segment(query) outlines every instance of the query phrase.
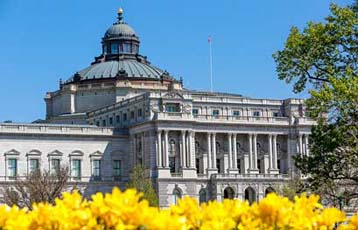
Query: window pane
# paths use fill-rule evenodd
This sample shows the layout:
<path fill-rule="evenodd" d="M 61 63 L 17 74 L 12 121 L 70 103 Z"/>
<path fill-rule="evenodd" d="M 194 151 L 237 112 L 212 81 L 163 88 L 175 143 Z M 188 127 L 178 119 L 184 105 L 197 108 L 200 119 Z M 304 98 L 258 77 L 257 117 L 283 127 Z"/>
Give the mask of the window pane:
<path fill-rule="evenodd" d="M 121 161 L 119 160 L 113 160 L 113 176 L 116 177 L 120 177 L 121 175 Z"/>
<path fill-rule="evenodd" d="M 30 173 L 34 172 L 39 169 L 39 160 L 37 159 L 30 159 L 30 163 L 29 161 L 30 167 Z"/>
<path fill-rule="evenodd" d="M 17 173 L 17 159 L 9 159 L 8 162 L 8 176 L 11 177 L 16 177 Z"/>
<path fill-rule="evenodd" d="M 95 177 L 100 177 L 100 173 L 101 167 L 100 168 L 101 161 L 99 160 L 93 160 L 92 163 L 92 175 Z"/>
<path fill-rule="evenodd" d="M 111 53 L 114 54 L 118 54 L 119 50 L 118 48 L 119 48 L 118 44 L 112 44 L 111 47 Z"/>
<path fill-rule="evenodd" d="M 60 159 L 52 159 L 51 162 L 51 171 L 54 175 L 55 174 L 59 173 L 60 169 Z"/>
<path fill-rule="evenodd" d="M 72 176 L 76 178 L 80 178 L 81 176 L 81 160 L 77 159 L 73 159 L 75 160 L 72 160 Z"/>

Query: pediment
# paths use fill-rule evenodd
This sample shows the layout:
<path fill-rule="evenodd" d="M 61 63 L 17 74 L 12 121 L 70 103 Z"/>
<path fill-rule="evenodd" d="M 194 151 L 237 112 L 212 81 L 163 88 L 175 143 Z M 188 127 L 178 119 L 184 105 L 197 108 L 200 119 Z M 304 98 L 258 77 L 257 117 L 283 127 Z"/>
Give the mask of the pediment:
<path fill-rule="evenodd" d="M 165 99 L 180 99 L 180 100 L 184 99 L 183 95 L 181 93 L 174 91 L 170 92 L 169 92 L 163 95 L 162 98 Z"/>
<path fill-rule="evenodd" d="M 55 150 L 51 152 L 47 155 L 50 156 L 61 156 L 64 154 L 62 152 L 58 150 Z"/>
<path fill-rule="evenodd" d="M 80 150 L 76 150 L 72 151 L 69 155 L 70 156 L 82 156 L 85 154 Z"/>
<path fill-rule="evenodd" d="M 4 155 L 20 155 L 20 152 L 15 149 L 12 149 L 4 153 Z"/>
<path fill-rule="evenodd" d="M 41 155 L 42 153 L 42 152 L 36 149 L 34 149 L 30 150 L 27 154 L 28 155 Z"/>
<path fill-rule="evenodd" d="M 102 156 L 103 154 L 104 153 L 98 150 L 89 155 L 92 157 L 93 156 Z"/>

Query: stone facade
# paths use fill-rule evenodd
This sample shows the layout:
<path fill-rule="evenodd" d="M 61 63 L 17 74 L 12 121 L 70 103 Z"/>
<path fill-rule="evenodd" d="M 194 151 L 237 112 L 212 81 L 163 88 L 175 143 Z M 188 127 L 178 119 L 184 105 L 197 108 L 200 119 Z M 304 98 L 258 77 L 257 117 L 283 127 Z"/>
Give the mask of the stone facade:
<path fill-rule="evenodd" d="M 238 199 L 246 199 L 251 202 L 262 198 L 268 193 L 273 191 L 296 173 L 292 159 L 295 154 L 309 154 L 308 137 L 314 122 L 305 115 L 304 101 L 299 99 L 274 100 L 249 98 L 236 94 L 201 92 L 184 89 L 181 80 L 177 80 L 165 71 L 151 65 L 147 58 L 139 54 L 139 39 L 132 28 L 123 21 L 122 10 L 118 12 L 118 20 L 106 33 L 102 41 L 102 54 L 88 67 L 76 73 L 66 82 L 61 82 L 58 91 L 46 93 L 46 119 L 44 124 L 0 124 L 0 186 L 11 186 L 15 179 L 23 177 L 35 168 L 51 170 L 59 164 L 69 166 L 71 174 L 69 185 L 79 187 L 84 195 L 88 196 L 96 191 L 109 192 L 114 185 L 123 188 L 128 179 L 130 171 L 134 165 L 141 164 L 145 168 L 147 176 L 151 178 L 158 194 L 160 206 L 165 207 L 177 202 L 181 196 L 194 196 L 201 202 L 213 199 L 221 200 L 225 198 Z"/>

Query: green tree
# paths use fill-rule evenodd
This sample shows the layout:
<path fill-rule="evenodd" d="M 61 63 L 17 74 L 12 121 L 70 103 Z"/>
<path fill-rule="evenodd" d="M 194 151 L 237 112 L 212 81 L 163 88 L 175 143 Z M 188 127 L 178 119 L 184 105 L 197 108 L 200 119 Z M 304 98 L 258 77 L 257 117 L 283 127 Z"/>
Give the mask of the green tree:
<path fill-rule="evenodd" d="M 319 23 L 309 22 L 301 32 L 296 26 L 292 28 L 283 49 L 273 55 L 277 65 L 278 78 L 293 84 L 293 91 L 297 93 L 308 89 L 311 96 L 307 101 L 307 109 L 310 116 L 316 120 L 318 125 L 313 128 L 310 140 L 310 156 L 296 156 L 295 163 L 302 173 L 308 176 L 307 184 L 315 192 L 325 196 L 326 201 L 337 205 L 344 192 L 346 199 L 358 198 L 358 84 L 358 0 L 351 6 L 341 7 L 331 3 L 330 9 L 331 13 L 324 21 Z"/>
<path fill-rule="evenodd" d="M 151 182 L 150 178 L 146 177 L 144 168 L 140 165 L 136 165 L 132 170 L 131 174 L 130 175 L 130 181 L 127 183 L 126 188 L 133 188 L 142 193 L 143 193 L 143 199 L 149 200 L 148 201 L 151 206 L 158 206 L 158 197 L 152 185 L 152 180 Z"/>

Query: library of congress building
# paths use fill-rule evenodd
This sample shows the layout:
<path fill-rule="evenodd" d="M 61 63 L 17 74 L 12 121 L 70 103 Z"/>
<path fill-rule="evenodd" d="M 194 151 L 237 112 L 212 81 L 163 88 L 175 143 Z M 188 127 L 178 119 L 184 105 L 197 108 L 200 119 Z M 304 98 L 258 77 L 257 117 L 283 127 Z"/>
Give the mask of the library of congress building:
<path fill-rule="evenodd" d="M 87 67 L 76 72 L 65 81 L 61 81 L 57 91 L 47 93 L 45 97 L 46 109 L 46 119 L 40 122 L 26 124 L 8 123 L 0 123 L 0 187 L 11 186 L 16 178 L 22 178 L 36 169 L 55 170 L 62 166 L 68 166 L 71 174 L 68 184 L 78 186 L 82 195 L 89 196 L 98 191 L 109 192 L 116 186 L 123 188 L 128 181 L 131 170 L 135 165 L 140 164 L 145 168 L 146 175 L 152 179 L 161 207 L 166 207 L 177 202 L 182 196 L 192 196 L 203 202 L 214 199 L 246 199 L 252 202 L 263 198 L 266 194 L 274 191 L 296 174 L 292 157 L 298 154 L 309 154 L 308 139 L 314 121 L 305 116 L 304 100 L 288 98 L 280 100 L 250 98 L 237 94 L 214 92 L 203 92 L 185 88 L 181 80 L 151 64 L 147 57 L 140 54 L 140 40 L 134 29 L 124 22 L 121 8 L 117 20 L 105 33 L 101 41 L 101 54 Z"/>

